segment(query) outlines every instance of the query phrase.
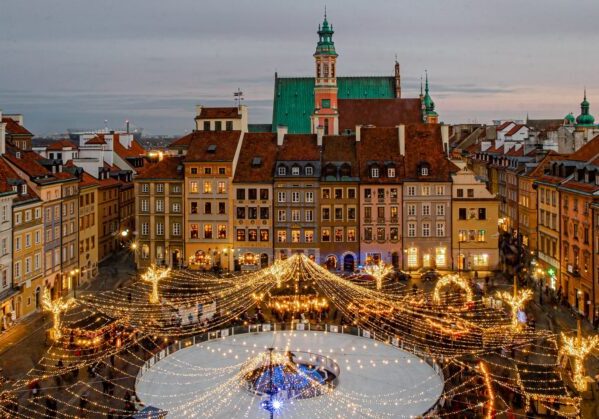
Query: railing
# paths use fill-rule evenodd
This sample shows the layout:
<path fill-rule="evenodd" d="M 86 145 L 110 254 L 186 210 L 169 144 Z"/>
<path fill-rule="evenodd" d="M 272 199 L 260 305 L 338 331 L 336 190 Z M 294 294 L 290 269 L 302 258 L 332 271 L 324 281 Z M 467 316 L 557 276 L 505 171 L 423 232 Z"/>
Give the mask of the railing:
<path fill-rule="evenodd" d="M 161 350 L 148 359 L 139 369 L 135 382 L 135 388 L 137 388 L 139 381 L 147 371 L 159 361 L 180 350 L 201 343 L 209 341 L 247 333 L 260 333 L 286 331 L 309 331 L 346 334 L 379 341 L 391 345 L 404 351 L 412 353 L 430 366 L 440 378 L 442 383 L 446 383 L 442 368 L 431 355 L 421 350 L 415 345 L 407 343 L 399 337 L 391 337 L 385 334 L 372 332 L 355 326 L 344 326 L 325 324 L 293 323 L 254 324 L 243 326 L 236 326 L 209 332 L 202 333 L 188 338 L 181 339 Z M 425 416 L 436 410 L 442 397 L 441 397 L 421 416 Z M 440 361 L 444 361 L 442 355 Z"/>

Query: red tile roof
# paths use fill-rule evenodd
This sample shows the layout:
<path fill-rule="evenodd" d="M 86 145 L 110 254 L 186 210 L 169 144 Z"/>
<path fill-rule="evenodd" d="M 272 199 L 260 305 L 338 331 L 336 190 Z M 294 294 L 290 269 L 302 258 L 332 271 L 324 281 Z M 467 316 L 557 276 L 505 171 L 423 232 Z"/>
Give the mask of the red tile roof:
<path fill-rule="evenodd" d="M 134 139 L 132 140 L 129 149 L 123 146 L 120 141 L 120 135 L 115 133 L 113 139 L 113 151 L 123 159 L 132 158 L 136 158 L 144 156 L 146 154 L 146 150 Z"/>
<path fill-rule="evenodd" d="M 84 171 L 81 176 L 79 183 L 80 187 L 82 188 L 95 186 L 99 186 L 100 182 L 95 178 Z"/>
<path fill-rule="evenodd" d="M 185 161 L 188 162 L 198 161 L 210 162 L 227 161 L 232 162 L 239 142 L 241 137 L 241 131 L 196 131 L 192 133 L 193 137 L 190 143 Z"/>
<path fill-rule="evenodd" d="M 0 193 L 4 193 L 11 192 L 13 189 L 12 185 L 7 181 L 11 180 L 16 180 L 20 179 L 16 172 L 2 159 L 0 159 Z"/>
<path fill-rule="evenodd" d="M 241 119 L 241 114 L 237 107 L 202 107 L 199 115 L 194 119 Z"/>
<path fill-rule="evenodd" d="M 161 161 L 150 165 L 141 170 L 138 174 L 135 179 L 183 179 L 183 171 L 178 169 L 183 164 L 183 157 L 178 156 L 176 157 L 165 156 Z"/>
<path fill-rule="evenodd" d="M 497 131 L 501 131 L 508 127 L 508 126 L 514 122 L 511 121 L 507 121 L 496 127 Z"/>
<path fill-rule="evenodd" d="M 567 160 L 584 161 L 588 161 L 595 158 L 599 157 L 599 134 L 589 141 L 576 151 L 567 156 Z"/>
<path fill-rule="evenodd" d="M 524 147 L 522 146 L 518 148 L 515 146 L 514 146 L 505 154 L 508 156 L 516 157 L 520 157 L 524 156 Z"/>
<path fill-rule="evenodd" d="M 352 176 L 359 176 L 359 168 L 357 156 L 356 136 L 347 136 L 341 135 L 339 136 L 325 136 L 323 139 L 323 150 L 322 154 L 323 166 L 329 162 L 346 162 L 350 164 L 352 168 Z"/>
<path fill-rule="evenodd" d="M 284 138 L 283 145 L 279 147 L 277 154 L 277 161 L 320 161 L 320 149 L 317 144 L 317 136 L 314 134 L 287 134 Z"/>
<path fill-rule="evenodd" d="M 174 141 L 168 146 L 169 148 L 174 147 L 182 147 L 186 148 L 190 145 L 191 141 L 194 137 L 195 132 L 186 135 Z"/>
<path fill-rule="evenodd" d="M 106 142 L 103 134 L 99 134 L 94 137 L 90 139 L 85 142 L 86 145 L 99 145 L 106 144 Z"/>
<path fill-rule="evenodd" d="M 451 181 L 451 173 L 459 171 L 458 167 L 452 164 L 444 151 L 441 135 L 441 125 L 420 124 L 406 124 L 406 161 L 405 174 L 406 178 L 417 178 L 421 180 L 425 180 Z M 421 176 L 418 169 L 424 163 L 428 163 L 429 167 L 429 174 L 425 176 Z"/>
<path fill-rule="evenodd" d="M 347 130 L 355 131 L 356 125 L 373 125 L 379 127 L 393 127 L 401 124 L 421 122 L 421 99 L 338 99 L 339 123 L 339 132 L 343 133 Z"/>
<path fill-rule="evenodd" d="M 58 139 L 60 140 L 53 141 L 47 148 L 47 150 L 55 151 L 59 151 L 64 149 L 65 148 L 69 148 L 78 149 L 78 147 L 75 143 L 68 139 Z"/>
<path fill-rule="evenodd" d="M 368 179 L 368 182 L 381 183 L 398 183 L 405 174 L 404 165 L 404 157 L 400 155 L 399 146 L 399 137 L 398 128 L 390 127 L 363 128 L 360 133 L 360 140 L 357 144 L 357 156 L 359 164 L 359 172 L 363 182 Z M 394 163 L 396 170 L 396 178 L 387 178 L 385 175 L 378 178 L 371 178 L 369 171 L 373 163 L 379 164 L 382 167 L 389 163 Z"/>
<path fill-rule="evenodd" d="M 277 152 L 277 135 L 274 133 L 246 133 L 244 136 L 239 158 L 236 168 L 234 182 L 272 182 Z M 258 163 L 255 159 L 259 159 L 259 164 L 253 164 Z"/>
<path fill-rule="evenodd" d="M 6 123 L 6 133 L 13 135 L 26 135 L 33 136 L 33 134 L 24 127 L 20 125 L 15 121 L 11 118 L 7 117 L 3 117 L 2 122 Z"/>
<path fill-rule="evenodd" d="M 570 180 L 559 186 L 566 188 L 571 189 L 572 189 L 585 193 L 593 193 L 597 191 L 599 191 L 599 187 L 598 185 L 580 182 L 578 181 Z"/>
<path fill-rule="evenodd" d="M 521 124 L 517 124 L 506 133 L 504 134 L 507 136 L 511 136 L 517 133 L 521 129 L 525 127 L 526 126 Z"/>
<path fill-rule="evenodd" d="M 57 180 L 62 179 L 66 180 L 71 179 L 75 179 L 75 176 L 65 172 L 53 173 L 40 163 L 45 159 L 39 154 L 33 151 L 23 151 L 7 145 L 6 150 L 7 152 L 3 155 L 8 161 L 32 178 L 38 178 L 43 177 L 50 182 L 53 178 Z M 20 153 L 20 157 L 17 158 L 17 153 Z"/>

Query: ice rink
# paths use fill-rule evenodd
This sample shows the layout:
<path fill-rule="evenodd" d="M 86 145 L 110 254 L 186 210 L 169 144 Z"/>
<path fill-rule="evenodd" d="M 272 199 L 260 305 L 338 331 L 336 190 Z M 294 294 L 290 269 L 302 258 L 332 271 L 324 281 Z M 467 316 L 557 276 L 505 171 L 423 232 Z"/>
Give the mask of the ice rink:
<path fill-rule="evenodd" d="M 443 382 L 432 367 L 414 355 L 392 346 L 369 339 L 347 334 L 319 332 L 280 331 L 237 335 L 205 342 L 201 344 L 182 349 L 157 362 L 140 377 L 136 389 L 137 395 L 146 406 L 154 406 L 168 411 L 168 418 L 214 417 L 219 418 L 268 418 L 269 413 L 260 407 L 260 397 L 250 393 L 243 386 L 239 374 L 242 364 L 270 347 L 280 350 L 300 351 L 323 355 L 334 360 L 340 367 L 337 387 L 328 394 L 308 399 L 286 400 L 274 417 L 287 418 L 407 417 L 417 416 L 427 411 L 440 398 L 443 388 Z"/>

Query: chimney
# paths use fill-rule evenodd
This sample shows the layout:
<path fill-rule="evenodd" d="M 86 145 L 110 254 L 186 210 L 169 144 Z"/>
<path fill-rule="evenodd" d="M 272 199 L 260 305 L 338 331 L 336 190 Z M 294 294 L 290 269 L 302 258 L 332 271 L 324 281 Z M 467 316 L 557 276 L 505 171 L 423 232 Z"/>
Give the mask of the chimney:
<path fill-rule="evenodd" d="M 283 125 L 279 125 L 278 127 L 277 125 L 277 145 L 282 147 L 284 138 L 288 131 L 288 127 Z"/>
<path fill-rule="evenodd" d="M 449 154 L 449 126 L 444 124 L 442 125 L 441 126 L 441 136 L 443 147 L 444 150 L 446 154 Z"/>
<path fill-rule="evenodd" d="M 2 112 L 0 109 L 0 155 L 6 154 L 5 153 L 6 149 L 5 144 L 6 139 L 5 138 L 5 125 L 2 121 Z"/>
<path fill-rule="evenodd" d="M 405 156 L 405 125 L 402 124 L 398 126 L 398 133 L 399 149 L 400 155 Z"/>
<path fill-rule="evenodd" d="M 196 116 L 199 116 L 200 115 L 203 108 L 203 106 L 201 105 L 196 105 Z"/>
<path fill-rule="evenodd" d="M 129 134 L 130 130 L 130 124 L 129 120 L 127 120 L 125 121 L 126 127 L 126 133 Z"/>
<path fill-rule="evenodd" d="M 355 132 L 355 136 L 356 142 L 360 142 L 361 140 L 361 125 L 356 125 Z"/>
<path fill-rule="evenodd" d="M 324 133 L 324 127 L 321 125 L 319 125 L 316 130 L 317 136 L 317 144 L 318 146 L 322 146 Z"/>

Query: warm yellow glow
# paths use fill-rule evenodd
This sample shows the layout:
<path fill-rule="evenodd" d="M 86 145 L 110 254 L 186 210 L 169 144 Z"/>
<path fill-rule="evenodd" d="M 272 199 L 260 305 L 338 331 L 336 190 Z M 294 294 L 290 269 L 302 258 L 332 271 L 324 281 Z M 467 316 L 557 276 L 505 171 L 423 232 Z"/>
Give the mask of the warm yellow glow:
<path fill-rule="evenodd" d="M 491 377 L 487 368 L 485 364 L 481 361 L 479 365 L 480 370 L 483 376 L 488 395 L 488 403 L 487 412 L 485 416 L 486 419 L 491 419 L 495 417 L 495 409 L 494 402 L 495 396 L 492 385 Z"/>
<path fill-rule="evenodd" d="M 582 336 L 578 337 L 568 337 L 562 331 L 562 339 L 563 343 L 562 350 L 565 354 L 573 358 L 573 373 L 572 380 L 577 390 L 582 392 L 586 390 L 586 383 L 584 377 L 585 373 L 584 362 L 587 357 L 599 343 L 599 336 L 597 335 L 583 338 Z"/>
<path fill-rule="evenodd" d="M 502 300 L 511 307 L 512 328 L 517 329 L 519 326 L 518 318 L 517 315 L 519 310 L 525 307 L 526 302 L 532 298 L 533 294 L 531 290 L 525 289 L 527 290 L 520 290 L 514 295 L 509 292 L 498 292 L 497 297 Z"/>
<path fill-rule="evenodd" d="M 149 299 L 150 303 L 155 304 L 159 303 L 160 300 L 158 290 L 158 285 L 161 280 L 167 277 L 170 272 L 170 268 L 160 268 L 153 265 L 148 268 L 145 274 L 141 276 L 142 281 L 149 282 L 152 286 L 152 291 Z"/>
<path fill-rule="evenodd" d="M 45 287 L 41 301 L 42 308 L 46 311 L 52 314 L 53 320 L 53 325 L 51 329 L 51 336 L 53 340 L 58 340 L 62 337 L 61 324 L 61 314 L 66 311 L 75 304 L 75 300 L 71 298 L 69 299 L 63 299 L 61 298 L 53 301 L 49 289 Z"/>
<path fill-rule="evenodd" d="M 466 301 L 469 302 L 473 301 L 473 294 L 467 280 L 463 278 L 456 274 L 454 275 L 450 274 L 443 277 L 438 281 L 435 287 L 433 297 L 433 301 L 438 305 L 441 301 L 440 294 L 441 290 L 447 286 L 451 285 L 455 285 L 463 289 L 466 293 Z"/>
<path fill-rule="evenodd" d="M 365 266 L 364 271 L 369 275 L 374 276 L 376 283 L 376 289 L 378 290 L 382 289 L 382 282 L 385 277 L 391 273 L 393 269 L 391 265 L 386 264 L 380 260 L 378 263 L 373 263 Z"/>

